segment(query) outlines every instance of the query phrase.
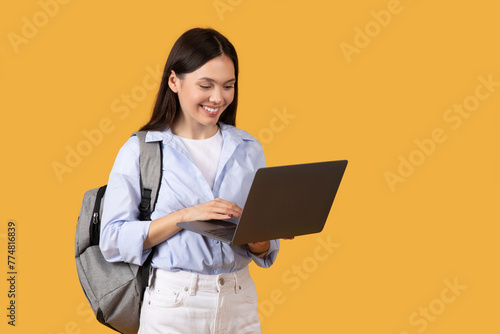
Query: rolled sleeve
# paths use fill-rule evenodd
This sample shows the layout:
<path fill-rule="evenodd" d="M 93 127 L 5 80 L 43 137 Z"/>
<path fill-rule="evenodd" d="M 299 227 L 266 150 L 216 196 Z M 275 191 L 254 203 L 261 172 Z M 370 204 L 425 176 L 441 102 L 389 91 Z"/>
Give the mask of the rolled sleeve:
<path fill-rule="evenodd" d="M 280 240 L 276 239 L 277 240 L 271 240 L 269 249 L 264 257 L 259 257 L 252 253 L 253 252 L 248 251 L 249 256 L 251 256 L 254 262 L 260 267 L 265 268 L 269 268 L 275 261 L 279 250 L 280 244 Z"/>
<path fill-rule="evenodd" d="M 140 188 L 139 143 L 137 137 L 132 137 L 125 144 L 119 152 L 109 178 L 104 201 L 103 214 L 101 226 L 100 248 L 105 259 L 110 262 L 117 262 L 121 261 L 141 265 L 145 261 L 151 250 L 143 251 L 143 243 L 147 236 L 151 221 L 138 221 L 139 211 L 138 209 L 141 198 Z"/>
<path fill-rule="evenodd" d="M 142 265 L 151 251 L 151 248 L 143 252 L 143 244 L 147 236 L 151 222 L 152 221 L 132 221 L 130 222 L 125 222 L 121 227 L 120 232 L 118 235 L 118 248 L 120 255 L 122 261 L 135 264 Z"/>

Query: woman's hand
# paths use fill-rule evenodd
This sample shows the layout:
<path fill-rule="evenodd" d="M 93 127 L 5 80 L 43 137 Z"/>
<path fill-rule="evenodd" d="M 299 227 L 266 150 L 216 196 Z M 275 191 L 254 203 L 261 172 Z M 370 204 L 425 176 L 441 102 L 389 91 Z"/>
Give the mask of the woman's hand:
<path fill-rule="evenodd" d="M 270 245 L 270 241 L 263 241 L 261 242 L 256 242 L 247 244 L 248 247 L 250 251 L 251 252 L 260 257 L 266 256 L 265 255 L 269 249 Z M 295 238 L 293 237 L 289 238 L 284 238 L 284 240 L 292 240 Z"/>
<path fill-rule="evenodd" d="M 263 257 L 267 252 L 269 249 L 270 245 L 270 241 L 261 241 L 263 242 L 259 242 L 249 243 L 248 246 L 249 250 L 256 255 Z"/>
<path fill-rule="evenodd" d="M 160 243 L 169 238 L 181 230 L 176 224 L 180 222 L 199 220 L 224 219 L 235 217 L 239 218 L 241 215 L 242 209 L 235 204 L 218 198 L 214 200 L 195 206 L 176 211 L 156 220 L 152 221 L 145 241 L 143 245 L 144 250 L 148 249 Z"/>
<path fill-rule="evenodd" d="M 218 198 L 211 201 L 207 202 L 191 207 L 180 210 L 181 216 L 182 216 L 181 221 L 208 220 L 215 219 L 222 220 L 227 219 L 233 217 L 239 218 L 241 216 L 242 210 L 239 206 L 231 202 Z"/>

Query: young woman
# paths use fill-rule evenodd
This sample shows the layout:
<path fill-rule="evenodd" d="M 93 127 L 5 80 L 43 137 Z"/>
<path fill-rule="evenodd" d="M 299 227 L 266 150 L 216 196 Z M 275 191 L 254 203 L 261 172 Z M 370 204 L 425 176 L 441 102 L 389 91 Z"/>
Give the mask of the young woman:
<path fill-rule="evenodd" d="M 153 251 L 150 285 L 146 291 L 141 312 L 141 323 L 139 333 L 260 333 L 255 286 L 249 274 L 248 265 L 253 260 L 259 267 L 270 267 L 275 260 L 279 249 L 279 240 L 264 241 L 241 246 L 232 246 L 177 227 L 178 222 L 197 220 L 239 218 L 255 173 L 265 162 L 262 146 L 257 140 L 246 132 L 235 127 L 238 91 L 238 59 L 233 45 L 216 30 L 196 28 L 185 32 L 175 43 L 167 60 L 151 120 L 140 130 L 149 130 L 145 140 L 162 141 L 163 175 L 156 206 L 150 221 L 138 221 L 138 208 L 140 200 L 139 142 L 136 136 L 130 138 L 119 152 L 109 178 L 101 231 L 101 250 L 107 260 L 142 264 Z"/>

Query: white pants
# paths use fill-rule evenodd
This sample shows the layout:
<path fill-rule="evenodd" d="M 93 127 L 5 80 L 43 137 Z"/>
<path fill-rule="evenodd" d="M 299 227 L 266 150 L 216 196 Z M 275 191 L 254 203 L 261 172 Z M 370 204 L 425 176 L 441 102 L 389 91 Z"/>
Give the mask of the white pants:
<path fill-rule="evenodd" d="M 232 334 L 254 334 L 261 333 L 257 307 L 257 295 L 254 283 L 250 276 L 248 267 L 234 273 L 217 275 L 207 275 L 195 274 L 182 271 L 172 272 L 159 269 L 152 270 L 150 277 L 150 285 L 146 290 L 141 313 L 139 334 L 169 333 L 202 334 L 206 333 L 215 334 L 223 333 Z"/>

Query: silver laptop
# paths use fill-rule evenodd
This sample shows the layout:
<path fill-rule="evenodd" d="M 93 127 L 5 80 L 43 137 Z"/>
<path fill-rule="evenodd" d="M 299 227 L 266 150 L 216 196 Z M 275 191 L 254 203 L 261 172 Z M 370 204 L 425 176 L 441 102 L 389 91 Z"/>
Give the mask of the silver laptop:
<path fill-rule="evenodd" d="M 262 168 L 257 171 L 252 184 L 240 219 L 234 218 L 226 220 L 194 221 L 183 222 L 176 224 L 180 227 L 229 244 L 237 245 L 282 238 L 289 238 L 301 235 L 317 233 L 323 229 L 347 166 L 346 160 L 313 163 Z"/>

